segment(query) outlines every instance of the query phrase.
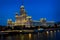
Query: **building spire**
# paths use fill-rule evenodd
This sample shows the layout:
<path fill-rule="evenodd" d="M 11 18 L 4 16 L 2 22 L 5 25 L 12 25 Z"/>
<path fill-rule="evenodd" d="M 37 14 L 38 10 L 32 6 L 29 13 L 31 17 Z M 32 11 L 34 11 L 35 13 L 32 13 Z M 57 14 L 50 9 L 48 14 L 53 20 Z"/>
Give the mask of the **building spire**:
<path fill-rule="evenodd" d="M 24 6 L 24 0 L 22 0 L 22 3 L 20 9 L 20 15 L 26 14 L 26 12 Z"/>
<path fill-rule="evenodd" d="M 22 3 L 20 8 L 24 8 L 24 0 L 22 0 Z"/>
<path fill-rule="evenodd" d="M 22 5 L 24 5 L 24 0 L 22 0 Z"/>

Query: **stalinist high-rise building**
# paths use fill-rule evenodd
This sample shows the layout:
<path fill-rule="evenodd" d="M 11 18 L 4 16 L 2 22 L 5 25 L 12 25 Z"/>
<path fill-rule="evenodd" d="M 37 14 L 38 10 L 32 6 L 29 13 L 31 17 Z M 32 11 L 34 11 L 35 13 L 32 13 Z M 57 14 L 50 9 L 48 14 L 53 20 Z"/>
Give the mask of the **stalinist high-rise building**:
<path fill-rule="evenodd" d="M 10 19 L 8 19 L 7 25 L 10 26 L 23 26 L 30 27 L 31 23 L 31 16 L 28 16 L 23 4 L 23 1 L 22 4 L 20 7 L 20 14 L 19 16 L 17 12 L 15 18 L 16 18 L 15 22 L 11 22 L 13 21 Z"/>
<path fill-rule="evenodd" d="M 15 17 L 15 19 L 16 17 L 15 22 L 11 22 L 13 21 L 10 19 L 8 19 L 7 24 L 7 26 L 23 26 L 27 27 L 36 26 L 41 26 L 42 25 L 47 26 L 52 25 L 53 26 L 54 25 L 54 21 L 46 21 L 46 18 L 41 18 L 41 20 L 37 21 L 39 20 L 32 20 L 31 16 L 28 16 L 23 4 L 22 2 L 22 5 L 20 7 L 20 11 L 19 16 L 17 12 Z"/>
<path fill-rule="evenodd" d="M 24 7 L 24 5 L 21 5 L 20 10 L 20 14 L 19 16 L 17 12 L 15 18 L 16 16 L 15 25 L 16 26 L 25 25 L 26 26 L 30 26 L 31 24 L 30 25 L 31 17 L 32 16 L 28 16 Z"/>

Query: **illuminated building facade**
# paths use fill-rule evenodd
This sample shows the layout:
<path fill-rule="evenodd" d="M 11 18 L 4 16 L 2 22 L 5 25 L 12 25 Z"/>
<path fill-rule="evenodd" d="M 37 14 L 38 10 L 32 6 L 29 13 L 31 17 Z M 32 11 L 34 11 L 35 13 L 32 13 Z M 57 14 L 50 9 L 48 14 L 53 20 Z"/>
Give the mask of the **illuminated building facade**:
<path fill-rule="evenodd" d="M 54 26 L 54 23 L 56 22 L 52 21 L 46 21 L 46 18 L 42 18 L 39 20 L 33 20 L 32 22 L 32 26 L 46 26 L 44 27 L 52 26 L 50 27 Z"/>

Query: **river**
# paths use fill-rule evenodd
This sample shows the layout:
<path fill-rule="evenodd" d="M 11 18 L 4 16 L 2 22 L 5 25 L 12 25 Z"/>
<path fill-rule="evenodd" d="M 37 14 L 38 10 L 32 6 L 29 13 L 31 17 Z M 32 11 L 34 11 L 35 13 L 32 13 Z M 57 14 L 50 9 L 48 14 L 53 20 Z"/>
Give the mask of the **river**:
<path fill-rule="evenodd" d="M 37 32 L 39 33 L 32 33 L 26 34 L 22 34 L 10 35 L 9 36 L 5 35 L 6 36 L 1 35 L 0 40 L 60 40 L 60 31 L 59 30 L 55 31 L 56 30 L 52 31 L 45 31 L 41 33 Z"/>

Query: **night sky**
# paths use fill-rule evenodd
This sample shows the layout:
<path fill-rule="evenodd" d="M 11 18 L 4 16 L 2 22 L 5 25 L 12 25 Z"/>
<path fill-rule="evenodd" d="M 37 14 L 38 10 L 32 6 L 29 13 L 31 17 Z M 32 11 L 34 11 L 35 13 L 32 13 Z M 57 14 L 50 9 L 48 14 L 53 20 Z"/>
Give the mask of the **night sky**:
<path fill-rule="evenodd" d="M 24 5 L 28 15 L 33 17 L 31 18 L 34 20 L 40 20 L 40 18 L 46 18 L 48 22 L 49 21 L 60 21 L 60 1 L 58 0 L 24 0 Z M 7 23 L 7 19 L 12 19 L 14 22 L 15 19 L 15 15 L 17 11 L 19 14 L 20 11 L 20 7 L 22 3 L 22 0 L 0 0 L 0 25 L 6 25 Z"/>

